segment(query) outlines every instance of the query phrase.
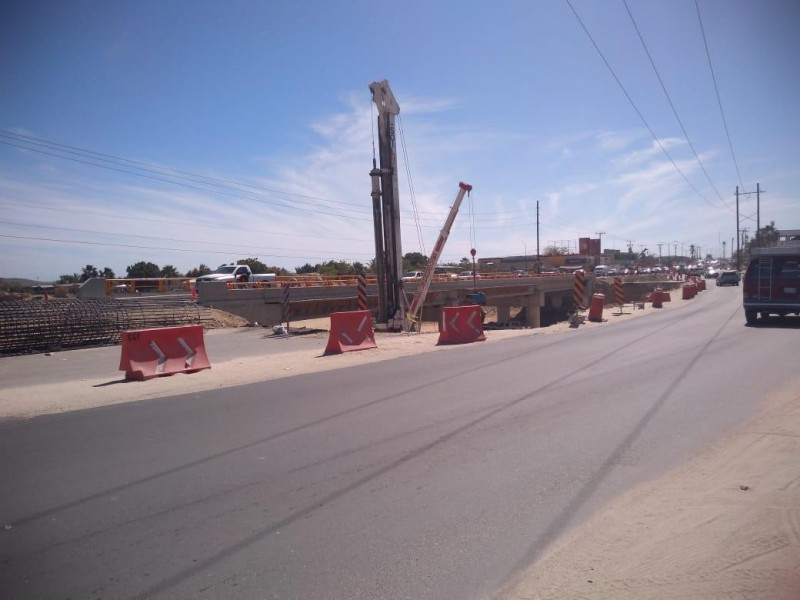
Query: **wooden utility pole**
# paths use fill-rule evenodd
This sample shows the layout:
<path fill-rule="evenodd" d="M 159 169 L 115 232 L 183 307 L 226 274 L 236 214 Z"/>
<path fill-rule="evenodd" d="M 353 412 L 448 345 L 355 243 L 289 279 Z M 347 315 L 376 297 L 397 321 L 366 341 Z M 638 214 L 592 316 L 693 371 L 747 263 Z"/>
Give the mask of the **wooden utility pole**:
<path fill-rule="evenodd" d="M 536 208 L 536 233 L 537 255 L 536 272 L 537 274 L 541 272 L 541 266 L 540 251 L 539 238 L 540 232 L 539 225 L 540 227 L 539 214 L 539 201 L 537 201 Z"/>
<path fill-rule="evenodd" d="M 739 271 L 741 266 L 740 251 L 740 246 L 739 242 L 740 236 L 740 227 L 739 204 L 739 188 L 737 184 L 736 189 L 736 246 L 737 254 L 736 261 L 737 271 Z"/>

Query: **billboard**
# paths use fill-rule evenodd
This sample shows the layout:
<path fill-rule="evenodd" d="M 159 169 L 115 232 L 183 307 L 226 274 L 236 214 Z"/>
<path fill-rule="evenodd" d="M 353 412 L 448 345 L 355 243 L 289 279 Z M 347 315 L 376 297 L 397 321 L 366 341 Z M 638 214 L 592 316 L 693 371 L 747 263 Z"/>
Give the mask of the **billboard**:
<path fill-rule="evenodd" d="M 579 238 L 578 243 L 579 251 L 578 253 L 582 255 L 597 255 L 601 254 L 601 250 L 600 239 L 583 238 Z"/>

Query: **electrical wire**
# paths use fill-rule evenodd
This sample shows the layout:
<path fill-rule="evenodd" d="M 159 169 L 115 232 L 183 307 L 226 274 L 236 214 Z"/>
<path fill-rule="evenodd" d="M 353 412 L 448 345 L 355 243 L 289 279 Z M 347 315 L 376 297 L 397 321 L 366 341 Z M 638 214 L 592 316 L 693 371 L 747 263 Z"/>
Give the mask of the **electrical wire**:
<path fill-rule="evenodd" d="M 95 242 L 82 240 L 69 240 L 41 237 L 12 235 L 8 234 L 0 234 L 0 238 L 13 239 L 31 241 L 41 241 L 70 244 L 126 248 L 132 249 L 155 250 L 162 250 L 182 252 L 203 252 L 213 254 L 232 255 L 236 253 L 219 250 L 201 249 L 191 249 L 172 247 L 150 246 L 127 244 L 99 242 Z M 331 260 L 326 257 L 274 254 L 270 254 L 267 258 L 290 258 L 304 260 Z M 371 256 L 361 259 L 366 261 L 371 260 Z"/>
<path fill-rule="evenodd" d="M 717 99 L 729 147 L 741 189 L 745 191 L 737 160 L 734 151 L 724 111 L 722 105 L 721 99 L 713 66 L 711 59 L 706 36 L 699 7 L 698 0 L 695 0 L 695 4 L 707 58 Z"/>
<path fill-rule="evenodd" d="M 218 243 L 206 241 L 199 242 L 195 240 L 172 238 L 168 238 L 161 236 L 152 236 L 130 233 L 116 233 L 103 231 L 73 228 L 29 223 L 24 223 L 9 221 L 0 221 L 0 225 L 6 225 L 18 227 L 22 227 L 42 229 L 49 229 L 68 232 L 128 238 L 136 238 L 150 240 L 156 240 L 181 243 L 202 243 L 209 244 L 213 246 L 221 246 L 233 248 L 245 248 L 255 251 L 270 252 L 292 250 L 288 248 L 264 248 L 251 245 L 247 245 L 224 243 Z M 360 255 L 362 253 L 340 252 L 340 254 L 356 254 Z"/>
<path fill-rule="evenodd" d="M 569 0 L 564 0 L 570 9 L 583 30 L 626 98 L 644 125 L 664 154 L 672 164 L 675 169 L 698 197 L 708 204 L 715 208 L 720 208 L 704 197 L 680 168 L 664 146 L 626 89 L 594 39 L 588 30 L 586 26 Z"/>
<path fill-rule="evenodd" d="M 403 155 L 403 159 L 412 207 L 414 216 L 414 221 L 420 249 L 423 256 L 427 256 L 423 233 L 422 231 L 413 183 L 404 134 L 404 129 L 401 116 L 397 115 L 398 130 L 400 134 L 400 138 Z"/>
<path fill-rule="evenodd" d="M 723 205 L 733 212 L 733 208 L 727 204 L 712 180 L 692 142 L 668 92 L 665 84 L 657 68 L 650 52 L 647 46 L 626 0 L 622 0 L 631 21 L 660 85 L 663 92 L 682 131 L 687 142 L 709 183 Z"/>
<path fill-rule="evenodd" d="M 218 232 L 225 231 L 239 234 L 245 232 L 283 236 L 288 236 L 294 238 L 310 237 L 316 239 L 325 239 L 343 241 L 367 242 L 371 240 L 361 238 L 352 238 L 328 236 L 313 234 L 304 235 L 302 231 L 298 232 L 275 231 L 260 229 L 249 229 L 244 227 L 226 228 L 218 222 L 189 221 L 157 219 L 136 215 L 136 220 L 141 222 L 158 223 L 173 225 L 183 225 L 213 229 Z M 70 214 L 83 214 L 95 217 L 102 217 L 129 222 L 131 217 L 119 214 L 89 210 L 82 210 L 71 208 L 60 208 L 55 206 L 27 203 L 23 204 L 4 201 L 0 201 L 0 206 L 8 206 L 29 209 L 63 212 Z"/>
<path fill-rule="evenodd" d="M 26 150 L 98 167 L 138 176 L 143 174 L 121 169 L 115 169 L 92 161 L 99 161 L 130 169 L 134 169 L 155 175 L 162 175 L 171 179 L 155 179 L 179 185 L 178 180 L 188 181 L 192 183 L 261 196 L 278 200 L 289 201 L 294 197 L 304 199 L 295 202 L 318 207 L 319 202 L 336 205 L 358 207 L 354 209 L 340 209 L 347 212 L 370 213 L 371 209 L 365 208 L 359 203 L 351 203 L 245 184 L 231 180 L 204 175 L 103 153 L 72 145 L 55 142 L 6 130 L 0 130 L 0 143 Z M 444 217 L 447 213 L 436 211 L 418 211 L 419 214 L 427 214 Z M 215 191 L 204 188 L 195 188 L 213 193 Z M 292 205 L 276 204 L 290 209 Z M 375 156 L 375 148 L 373 140 L 373 159 Z M 413 211 L 400 211 L 414 215 Z M 336 208 L 329 206 L 322 206 L 326 208 Z M 317 202 L 307 202 L 315 199 Z M 422 218 L 422 220 L 435 220 Z"/>

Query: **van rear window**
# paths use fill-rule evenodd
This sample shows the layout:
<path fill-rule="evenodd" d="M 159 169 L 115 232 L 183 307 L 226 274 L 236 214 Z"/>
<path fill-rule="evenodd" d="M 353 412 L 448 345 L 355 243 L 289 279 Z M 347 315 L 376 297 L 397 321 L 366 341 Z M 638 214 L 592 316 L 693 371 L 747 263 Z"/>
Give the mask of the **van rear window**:
<path fill-rule="evenodd" d="M 780 277 L 790 279 L 800 279 L 800 259 L 792 258 L 785 258 L 780 262 L 779 267 Z"/>

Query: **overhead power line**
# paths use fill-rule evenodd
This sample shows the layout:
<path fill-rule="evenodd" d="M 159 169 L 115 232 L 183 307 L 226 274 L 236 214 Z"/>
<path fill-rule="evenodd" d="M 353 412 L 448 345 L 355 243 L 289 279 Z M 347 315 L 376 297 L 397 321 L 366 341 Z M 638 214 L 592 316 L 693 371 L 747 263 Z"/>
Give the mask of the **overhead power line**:
<path fill-rule="evenodd" d="M 715 208 L 721 208 L 705 198 L 680 168 L 664 146 L 649 124 L 621 81 L 592 36 L 581 18 L 569 0 L 565 0 L 570 9 L 583 30 L 626 98 L 644 125 L 664 154 L 672 164 L 675 169 L 698 197 L 708 204 Z"/>
<path fill-rule="evenodd" d="M 209 192 L 256 201 L 257 199 L 230 193 L 223 190 L 230 190 L 263 198 L 269 198 L 280 202 L 263 202 L 268 204 L 310 212 L 320 212 L 319 207 L 360 214 L 371 214 L 371 207 L 357 203 L 352 203 L 247 184 L 227 179 L 209 176 L 91 150 L 77 146 L 55 142 L 6 130 L 0 130 L 0 142 L 6 145 L 87 165 Z M 448 211 L 419 211 L 419 214 L 437 215 L 444 219 Z M 305 209 L 295 206 L 295 204 L 317 207 L 313 210 Z M 406 214 L 413 215 L 414 210 L 403 210 Z M 319 213 L 334 216 L 342 216 L 330 213 Z M 435 219 L 420 218 L 422 221 Z"/>
<path fill-rule="evenodd" d="M 292 250 L 285 248 L 266 248 L 248 245 L 210 242 L 206 240 L 199 242 L 194 240 L 175 238 L 168 238 L 161 236 L 153 236 L 131 233 L 113 233 L 105 231 L 93 230 L 27 223 L 8 221 L 0 221 L 0 225 L 41 229 L 48 229 L 60 231 L 106 236 L 129 238 L 136 238 L 148 240 L 156 240 L 168 242 L 185 243 L 195 244 L 198 243 L 231 248 L 237 248 L 248 249 L 253 251 L 268 252 Z M 360 255 L 363 253 L 341 252 L 337 254 L 356 254 Z"/>
<path fill-rule="evenodd" d="M 719 199 L 728 209 L 733 211 L 733 208 L 728 205 L 712 180 L 692 142 L 686 129 L 668 92 L 665 84 L 657 68 L 626 0 L 622 0 L 628 14 L 645 52 L 667 100 L 688 144 L 694 155 L 699 165 L 712 188 L 717 195 Z"/>
<path fill-rule="evenodd" d="M 146 250 L 155 250 L 183 252 L 190 252 L 194 253 L 201 252 L 213 254 L 233 255 L 238 254 L 235 252 L 206 249 L 191 249 L 175 247 L 151 246 L 128 244 L 101 242 L 95 242 L 83 240 L 69 240 L 45 237 L 24 236 L 5 234 L 0 234 L 0 238 L 33 241 L 40 241 L 69 244 L 124 248 Z M 316 260 L 330 260 L 330 257 L 292 255 L 276 254 L 270 254 L 266 258 L 287 258 L 305 260 L 313 259 Z M 365 256 L 362 260 L 367 261 L 373 258 Z"/>
<path fill-rule="evenodd" d="M 723 108 L 719 91 L 713 66 L 711 59 L 706 36 L 699 7 L 698 0 L 695 0 L 695 4 L 707 58 L 717 99 L 729 147 L 741 189 L 745 190 L 733 147 L 725 115 Z"/>

